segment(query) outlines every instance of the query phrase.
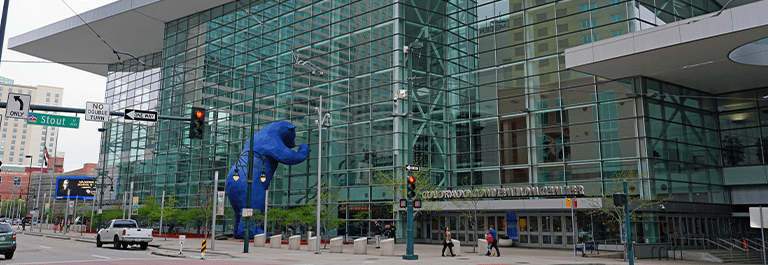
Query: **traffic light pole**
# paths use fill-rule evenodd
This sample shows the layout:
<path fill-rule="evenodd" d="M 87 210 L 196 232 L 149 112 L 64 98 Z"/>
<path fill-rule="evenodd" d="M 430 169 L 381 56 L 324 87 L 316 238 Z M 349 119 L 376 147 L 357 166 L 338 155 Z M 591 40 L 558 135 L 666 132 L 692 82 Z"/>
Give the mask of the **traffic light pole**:
<path fill-rule="evenodd" d="M 409 114 L 413 108 L 413 98 L 416 94 L 413 90 L 413 50 L 422 48 L 422 44 L 418 42 L 414 42 L 409 45 L 407 50 L 408 52 L 407 64 L 408 76 L 408 92 L 407 99 L 408 103 L 405 109 L 405 115 L 411 116 Z M 406 255 L 403 255 L 403 259 L 408 260 L 417 260 L 419 256 L 414 254 L 413 233 L 413 198 L 408 198 L 407 205 L 407 238 Z M 406 121 L 407 125 L 406 129 L 407 133 L 407 137 L 404 144 L 407 149 L 406 154 L 406 160 L 409 165 L 413 163 L 412 145 L 413 143 L 412 137 L 413 125 L 412 117 L 406 117 Z M 405 185 L 408 185 L 407 180 Z"/>
<path fill-rule="evenodd" d="M 625 222 L 626 238 L 627 250 L 627 254 L 629 262 L 629 265 L 634 265 L 633 245 L 632 241 L 631 232 L 631 225 L 630 227 L 631 222 L 630 218 L 629 205 L 628 201 L 624 206 Z M 623 181 L 623 188 L 624 192 L 627 196 L 629 195 L 628 190 L 628 185 L 627 181 Z"/>

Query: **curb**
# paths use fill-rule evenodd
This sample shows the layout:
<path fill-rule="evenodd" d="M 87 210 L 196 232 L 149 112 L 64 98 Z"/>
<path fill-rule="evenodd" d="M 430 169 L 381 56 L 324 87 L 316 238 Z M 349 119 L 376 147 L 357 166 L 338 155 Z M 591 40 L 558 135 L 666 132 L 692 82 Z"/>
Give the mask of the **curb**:
<path fill-rule="evenodd" d="M 226 252 L 210 251 L 206 251 L 207 254 L 220 255 L 226 255 L 232 258 L 237 258 L 237 257 L 231 254 Z M 175 248 L 169 248 L 162 246 L 160 246 L 156 248 L 160 249 L 173 250 L 178 250 Z"/>
<path fill-rule="evenodd" d="M 155 255 L 162 256 L 174 258 L 187 258 L 187 256 L 177 254 L 173 254 L 158 252 L 154 251 L 150 253 L 153 255 Z"/>

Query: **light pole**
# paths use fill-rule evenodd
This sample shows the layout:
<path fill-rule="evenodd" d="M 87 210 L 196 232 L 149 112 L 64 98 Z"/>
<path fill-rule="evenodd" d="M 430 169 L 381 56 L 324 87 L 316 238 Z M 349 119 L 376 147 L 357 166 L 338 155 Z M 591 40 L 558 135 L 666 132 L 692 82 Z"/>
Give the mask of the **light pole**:
<path fill-rule="evenodd" d="M 264 157 L 260 154 L 252 150 L 253 144 L 253 136 L 250 136 L 249 143 L 252 149 L 241 152 L 238 159 L 233 177 L 236 179 L 239 178 L 240 164 L 242 161 L 242 157 L 244 153 L 248 152 L 248 171 L 246 175 L 247 188 L 246 199 L 246 205 L 245 209 L 251 209 L 251 194 L 253 179 L 253 170 L 255 166 L 253 163 L 254 152 L 258 156 L 261 162 L 261 166 L 256 167 L 261 169 L 261 175 L 260 179 L 263 184 L 266 180 L 264 162 Z M 249 240 L 250 234 L 249 217 L 241 217 L 244 219 L 245 223 L 244 248 L 243 253 L 249 253 Z M 265 205 L 269 202 L 265 201 Z"/>
<path fill-rule="evenodd" d="M 418 50 L 424 47 L 422 42 L 414 41 L 408 46 L 406 46 L 404 50 L 408 53 L 407 63 L 408 77 L 408 89 L 406 97 L 408 101 L 406 115 L 408 115 L 406 123 L 407 138 L 404 144 L 407 149 L 405 152 L 405 161 L 409 164 L 413 163 L 412 142 L 413 121 L 409 114 L 413 108 L 413 98 L 416 94 L 413 90 L 413 54 L 412 50 Z M 403 255 L 403 259 L 410 260 L 417 260 L 419 256 L 414 254 L 413 229 L 413 201 L 407 201 L 407 211 L 406 215 L 407 221 L 407 238 L 406 255 Z M 406 177 L 404 180 L 408 179 L 406 173 Z"/>
<path fill-rule="evenodd" d="M 28 205 L 29 207 L 29 197 L 31 181 L 32 165 L 32 155 L 26 155 L 25 158 L 28 158 L 30 162 L 29 169 L 28 177 L 27 196 L 24 209 L 24 216 L 26 216 L 27 210 Z M 37 197 L 36 200 L 37 202 Z"/>
<path fill-rule="evenodd" d="M 318 150 L 318 164 L 317 187 L 317 198 L 316 229 L 316 249 L 315 254 L 320 254 L 320 230 L 321 208 L 321 182 L 322 160 L 322 128 L 325 126 L 329 126 L 330 114 L 328 113 L 323 114 L 322 103 L 322 96 L 320 95 L 319 106 L 315 108 L 318 114 L 319 120 L 315 120 L 315 122 L 318 126 L 319 139 Z"/>
<path fill-rule="evenodd" d="M 98 130 L 102 135 L 102 147 L 103 145 L 102 154 L 102 164 L 100 168 L 101 170 L 100 175 L 101 179 L 100 186 L 98 189 L 99 193 L 99 205 L 98 212 L 99 218 L 97 228 L 98 230 L 101 226 L 102 218 L 102 212 L 104 189 L 104 178 L 106 174 L 106 159 L 107 151 L 106 153 L 107 147 L 106 140 L 105 136 L 106 136 L 105 132 L 108 131 L 104 128 L 99 128 Z"/>

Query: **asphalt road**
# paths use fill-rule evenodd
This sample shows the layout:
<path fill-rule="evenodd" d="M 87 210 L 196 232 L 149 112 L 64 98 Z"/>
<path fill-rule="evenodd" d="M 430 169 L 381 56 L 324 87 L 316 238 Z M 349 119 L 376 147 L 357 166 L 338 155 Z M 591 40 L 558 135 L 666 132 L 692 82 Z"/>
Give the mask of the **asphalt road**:
<path fill-rule="evenodd" d="M 126 249 L 114 249 L 109 245 L 105 245 L 101 248 L 97 248 L 94 243 L 89 243 L 76 241 L 25 235 L 17 235 L 17 249 L 12 260 L 6 260 L 0 254 L 0 264 L 71 264 L 75 263 L 80 264 L 140 264 L 144 265 L 161 264 L 223 264 L 219 259 L 230 258 L 226 257 L 206 256 L 207 260 L 203 261 L 188 259 L 181 259 L 158 256 L 151 254 L 154 249 L 140 250 L 138 247 Z M 233 264 L 231 261 L 226 264 Z"/>

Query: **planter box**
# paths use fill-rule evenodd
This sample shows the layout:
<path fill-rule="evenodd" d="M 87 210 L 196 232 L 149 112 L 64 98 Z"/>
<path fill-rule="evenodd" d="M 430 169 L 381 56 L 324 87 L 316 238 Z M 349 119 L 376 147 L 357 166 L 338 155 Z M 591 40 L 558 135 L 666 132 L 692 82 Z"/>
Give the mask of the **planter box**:
<path fill-rule="evenodd" d="M 498 241 L 498 246 L 501 247 L 512 247 L 513 245 L 513 240 L 511 239 L 503 239 L 499 238 Z"/>

